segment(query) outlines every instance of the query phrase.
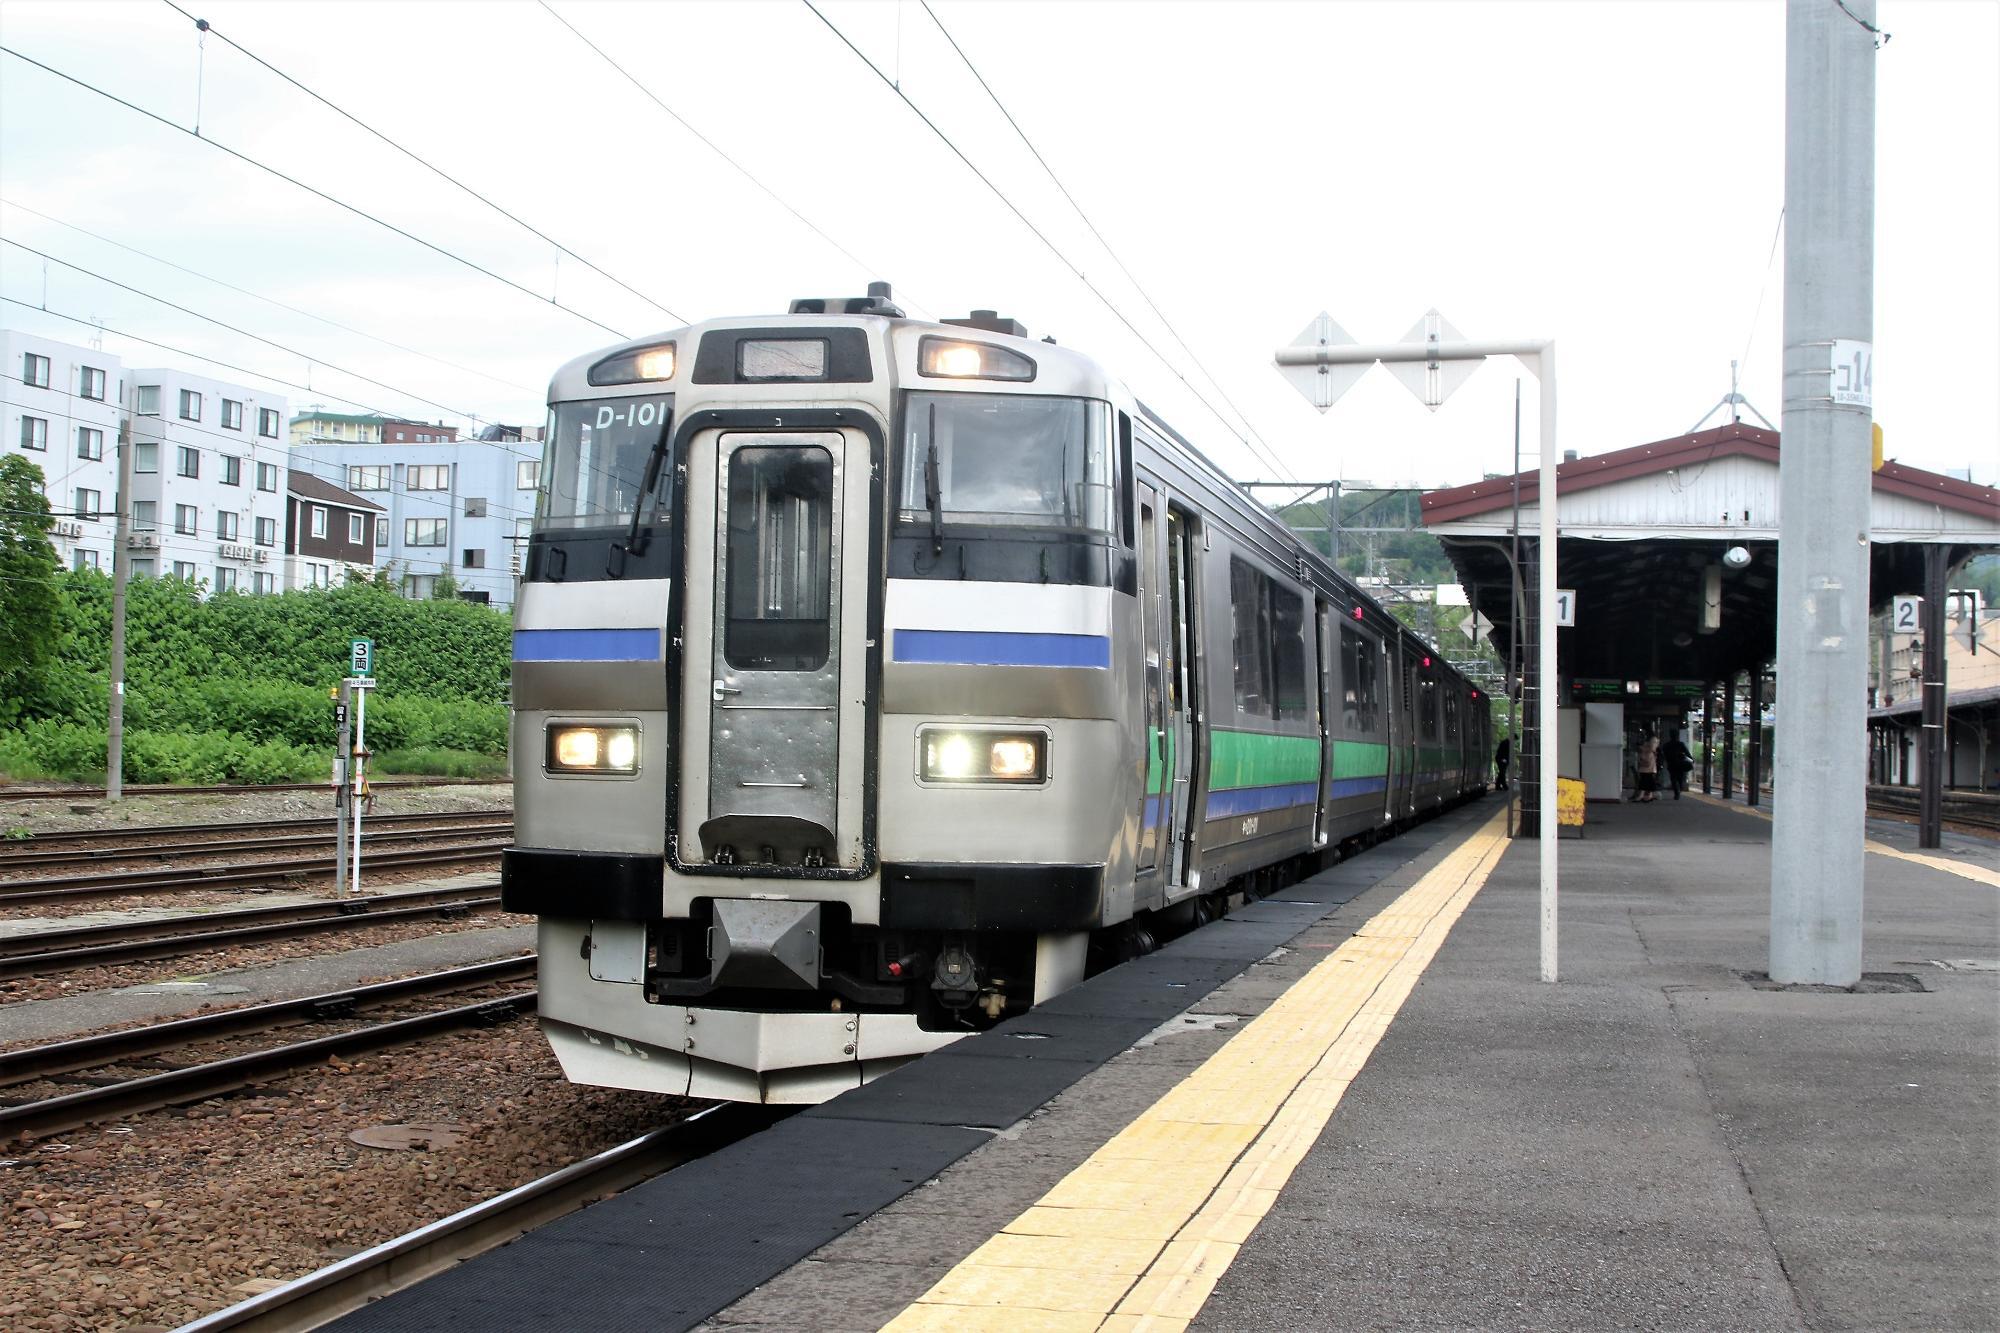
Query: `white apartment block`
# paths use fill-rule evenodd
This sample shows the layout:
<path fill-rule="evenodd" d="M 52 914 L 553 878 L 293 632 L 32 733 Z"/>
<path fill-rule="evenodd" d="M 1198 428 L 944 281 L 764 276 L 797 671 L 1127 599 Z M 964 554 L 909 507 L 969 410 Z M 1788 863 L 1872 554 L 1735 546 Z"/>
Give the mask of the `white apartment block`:
<path fill-rule="evenodd" d="M 266 593 L 279 591 L 286 498 L 286 400 L 280 395 L 171 368 L 127 370 L 133 442 L 132 574 L 137 577 L 174 577 L 205 582 L 210 592 L 236 591 Z"/>
<path fill-rule="evenodd" d="M 45 495 L 57 517 L 51 538 L 65 568 L 95 567 L 110 572 L 113 547 L 118 432 L 126 372 L 117 356 L 19 331 L 0 329 L 0 401 L 4 402 L 4 423 L 0 423 L 0 447 L 22 456 L 42 470 Z"/>

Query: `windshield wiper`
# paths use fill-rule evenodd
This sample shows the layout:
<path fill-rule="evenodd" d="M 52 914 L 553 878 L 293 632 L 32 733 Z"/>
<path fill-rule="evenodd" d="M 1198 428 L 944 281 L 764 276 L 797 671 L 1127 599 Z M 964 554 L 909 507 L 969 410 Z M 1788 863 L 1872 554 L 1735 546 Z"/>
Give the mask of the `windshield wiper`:
<path fill-rule="evenodd" d="M 936 403 L 929 404 L 928 441 L 925 468 L 925 487 L 934 555 L 941 555 L 943 547 L 942 518 L 942 504 L 939 455 L 936 440 Z"/>
<path fill-rule="evenodd" d="M 669 413 L 649 454 L 641 486 L 635 499 L 633 516 L 624 540 L 611 542 L 607 555 L 607 577 L 622 578 L 628 556 L 643 554 L 650 541 L 651 530 L 641 531 L 647 498 L 653 494 L 663 464 L 668 452 L 673 416 Z"/>

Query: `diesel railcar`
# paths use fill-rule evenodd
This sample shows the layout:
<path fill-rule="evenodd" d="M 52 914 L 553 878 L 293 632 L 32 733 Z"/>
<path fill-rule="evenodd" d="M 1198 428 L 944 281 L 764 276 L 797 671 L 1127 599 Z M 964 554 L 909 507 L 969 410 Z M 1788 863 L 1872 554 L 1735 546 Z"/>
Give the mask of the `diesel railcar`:
<path fill-rule="evenodd" d="M 797 300 L 786 315 L 709 321 L 582 356 L 557 372 L 514 633 L 516 844 L 504 856 L 503 903 L 538 917 L 541 1025 L 571 1080 L 709 1098 L 791 1103 L 819 1101 L 1076 984 L 1092 965 L 1318 865 L 1349 840 L 1370 839 L 1483 789 L 1490 736 L 1481 694 L 1143 405 L 1098 363 L 988 312 L 935 323 L 906 318 L 879 283 L 865 297 Z"/>

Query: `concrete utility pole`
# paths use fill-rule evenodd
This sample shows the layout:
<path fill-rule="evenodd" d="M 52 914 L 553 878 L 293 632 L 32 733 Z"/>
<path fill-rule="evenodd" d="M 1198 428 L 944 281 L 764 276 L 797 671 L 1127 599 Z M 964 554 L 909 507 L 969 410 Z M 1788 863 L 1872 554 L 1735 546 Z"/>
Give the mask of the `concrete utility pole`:
<path fill-rule="evenodd" d="M 1919 781 L 1919 848 L 1940 849 L 1944 776 L 1944 760 L 1949 741 L 1946 731 L 1946 627 L 1944 609 L 1947 596 L 1948 547 L 1934 544 L 1926 545 L 1922 617 L 1921 738 Z"/>
<path fill-rule="evenodd" d="M 1875 169 L 1875 0 L 1787 0 L 1784 340 L 1777 649 L 1784 701 L 1778 715 L 1771 882 L 1770 975 L 1778 983 L 1853 986 L 1861 975 L 1872 438 L 1872 308 Z"/>
<path fill-rule="evenodd" d="M 107 801 L 122 801 L 122 755 L 126 633 L 126 600 L 130 569 L 129 534 L 132 529 L 133 444 L 129 411 L 121 414 L 118 441 L 118 477 L 114 516 L 113 591 L 109 679 L 109 696 L 106 792 Z"/>

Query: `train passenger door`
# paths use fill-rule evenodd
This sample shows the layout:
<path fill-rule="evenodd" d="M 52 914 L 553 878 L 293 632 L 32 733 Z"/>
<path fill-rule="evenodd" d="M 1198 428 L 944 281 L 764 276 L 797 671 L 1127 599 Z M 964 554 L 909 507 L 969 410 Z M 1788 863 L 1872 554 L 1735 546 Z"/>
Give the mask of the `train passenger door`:
<path fill-rule="evenodd" d="M 1198 694 L 1191 521 L 1181 509 L 1170 504 L 1166 510 L 1163 663 L 1166 720 L 1166 791 L 1161 806 L 1172 813 L 1164 823 L 1170 885 L 1190 884 L 1196 822 L 1192 815 L 1194 763 L 1199 745 L 1200 702 Z"/>
<path fill-rule="evenodd" d="M 1338 639 L 1338 625 L 1326 600 L 1316 599 L 1315 633 L 1318 668 L 1316 687 L 1317 691 L 1321 768 L 1314 831 L 1315 846 L 1323 845 L 1327 839 L 1327 814 L 1334 778 L 1334 747 L 1330 720 L 1336 703 L 1338 684 L 1334 668 Z"/>
<path fill-rule="evenodd" d="M 1144 678 L 1142 711 L 1146 740 L 1146 776 L 1141 800 L 1139 841 L 1135 869 L 1140 876 L 1158 875 L 1162 845 L 1171 841 L 1171 735 L 1167 709 L 1163 615 L 1164 553 L 1160 543 L 1157 489 L 1141 481 L 1137 487 L 1139 515 L 1137 579 Z"/>
<path fill-rule="evenodd" d="M 854 575 L 867 569 L 868 522 L 846 519 L 868 511 L 868 445 L 839 431 L 813 432 L 704 432 L 690 453 L 688 551 L 712 553 L 713 580 L 689 579 L 683 634 L 686 646 L 680 828 L 699 830 L 699 850 L 682 834 L 681 859 L 756 867 L 854 867 L 860 864 L 861 779 L 865 726 L 843 702 L 843 671 L 864 669 L 866 602 Z"/>

